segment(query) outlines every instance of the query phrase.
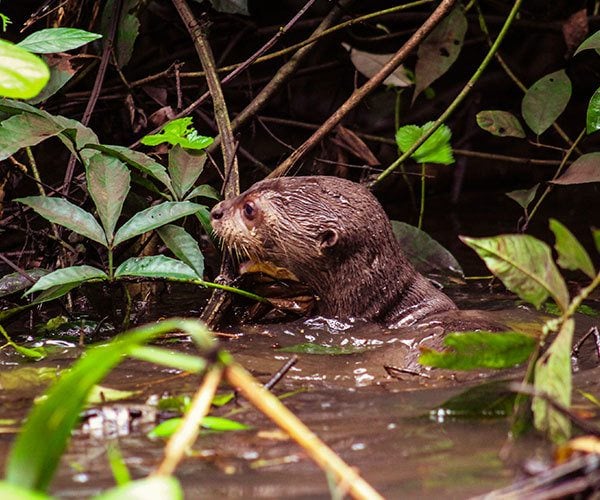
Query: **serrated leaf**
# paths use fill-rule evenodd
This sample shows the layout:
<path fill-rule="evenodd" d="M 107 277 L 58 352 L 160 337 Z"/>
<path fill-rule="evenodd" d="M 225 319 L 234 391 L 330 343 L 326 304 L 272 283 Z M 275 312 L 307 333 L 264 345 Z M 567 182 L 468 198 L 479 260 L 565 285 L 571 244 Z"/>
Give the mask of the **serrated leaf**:
<path fill-rule="evenodd" d="M 595 92 L 591 98 L 588 105 L 586 115 L 586 130 L 587 134 L 591 134 L 599 130 L 600 130 L 600 86 Z"/>
<path fill-rule="evenodd" d="M 582 245 L 567 228 L 555 219 L 550 219 L 550 228 L 554 234 L 556 239 L 555 248 L 559 256 L 557 262 L 563 269 L 576 270 L 580 270 L 593 280 L 596 273 L 590 257 Z"/>
<path fill-rule="evenodd" d="M 413 100 L 426 88 L 446 72 L 456 60 L 462 48 L 467 27 L 467 21 L 461 5 L 452 10 L 427 37 L 419 46 L 417 53 L 418 60 L 415 69 L 416 85 Z"/>
<path fill-rule="evenodd" d="M 25 147 L 33 146 L 49 138 L 60 134 L 64 129 L 53 121 L 49 120 L 42 116 L 26 113 L 15 115 L 0 122 L 0 160 L 6 159 L 21 149 Z"/>
<path fill-rule="evenodd" d="M 120 227 L 115 236 L 114 241 L 115 246 L 129 239 L 174 221 L 182 217 L 193 214 L 204 206 L 189 202 L 169 202 L 167 201 L 144 210 L 135 215 Z"/>
<path fill-rule="evenodd" d="M 550 182 L 554 184 L 568 185 L 577 184 L 600 182 L 600 152 L 581 154 L 567 169 L 567 170 L 556 179 Z"/>
<path fill-rule="evenodd" d="M 546 352 L 540 357 L 535 366 L 535 390 L 548 396 L 553 400 L 568 408 L 571 403 L 572 384 L 571 363 L 571 351 L 574 327 L 574 319 L 568 319 L 563 324 L 560 331 Z M 532 403 L 532 408 L 534 415 L 534 424 L 537 429 L 548 433 L 555 443 L 562 443 L 570 437 L 571 427 L 569 418 L 551 407 L 546 400 L 535 396 Z"/>
<path fill-rule="evenodd" d="M 526 211 L 530 204 L 532 202 L 536 195 L 539 187 L 539 183 L 529 189 L 517 190 L 505 193 L 508 197 L 512 199 L 516 202 Z"/>
<path fill-rule="evenodd" d="M 169 158 L 168 169 L 172 184 L 174 193 L 179 200 L 183 199 L 185 195 L 192 187 L 202 172 L 206 159 L 206 154 L 200 156 L 188 153 L 179 145 L 175 145 L 169 152 Z"/>
<path fill-rule="evenodd" d="M 159 181 L 170 190 L 172 190 L 171 181 L 164 166 L 157 162 L 149 156 L 141 152 L 135 151 L 123 146 L 112 145 L 90 144 L 87 147 L 115 157 L 129 165 Z"/>
<path fill-rule="evenodd" d="M 352 63 L 359 72 L 368 78 L 374 76 L 392 58 L 394 54 L 376 54 L 363 51 L 353 48 L 346 44 L 342 44 L 346 49 L 350 51 L 350 58 Z M 406 69 L 400 64 L 383 82 L 384 85 L 389 85 L 401 88 L 413 85 L 413 82 L 407 73 Z"/>
<path fill-rule="evenodd" d="M 150 499 L 171 500 L 183 500 L 184 496 L 183 491 L 177 479 L 173 476 L 150 476 L 146 478 L 137 480 L 109 489 L 98 495 L 93 496 L 94 500 L 121 500 L 125 499 L 134 500 Z"/>
<path fill-rule="evenodd" d="M 510 331 L 504 332 L 490 332 L 474 331 L 468 332 L 449 333 L 444 339 L 444 344 L 448 349 L 438 351 L 426 348 L 421 349 L 422 354 L 419 358 L 419 363 L 428 366 L 456 370 L 470 370 L 484 368 L 501 369 L 514 366 L 527 360 L 534 348 L 537 342 L 533 337 L 517 332 Z"/>
<path fill-rule="evenodd" d="M 115 277 L 118 278 L 125 276 L 164 279 L 198 280 L 198 276 L 192 268 L 186 264 L 178 260 L 160 255 L 155 256 L 130 258 L 121 264 L 115 271 Z"/>
<path fill-rule="evenodd" d="M 102 35 L 75 28 L 46 28 L 33 33 L 17 44 L 20 47 L 32 53 L 48 53 L 63 52 L 77 48 L 102 37 Z"/>
<path fill-rule="evenodd" d="M 597 31 L 581 43 L 574 53 L 574 56 L 582 51 L 592 49 L 596 50 L 600 49 L 600 31 Z"/>
<path fill-rule="evenodd" d="M 63 286 L 77 286 L 87 281 L 94 279 L 100 279 L 105 280 L 109 278 L 104 271 L 94 267 L 86 265 L 74 266 L 57 270 L 39 279 L 25 294 L 26 295 L 40 291 L 47 290 L 53 287 Z"/>
<path fill-rule="evenodd" d="M 446 125 L 442 124 L 411 156 L 417 163 L 435 163 L 448 165 L 454 163 L 454 160 L 450 143 L 451 131 Z M 413 125 L 408 125 L 399 128 L 396 134 L 396 141 L 401 152 L 407 151 L 417 140 L 434 126 L 434 122 L 429 122 L 420 127 Z"/>
<path fill-rule="evenodd" d="M 453 275 L 464 276 L 463 270 L 458 262 L 452 254 L 439 243 L 426 233 L 414 226 L 398 221 L 391 221 L 392 229 L 409 261 L 416 267 L 419 272 L 426 274 L 432 271 L 435 271 Z"/>
<path fill-rule="evenodd" d="M 534 133 L 540 135 L 551 126 L 562 113 L 566 107 L 570 99 L 572 90 L 571 82 L 564 69 L 546 75 L 534 83 L 526 92 L 523 98 L 521 109 L 524 120 Z"/>
<path fill-rule="evenodd" d="M 53 223 L 61 225 L 75 232 L 106 246 L 107 242 L 103 229 L 93 216 L 88 212 L 68 201 L 62 198 L 37 196 L 32 196 L 15 200 L 29 206 L 43 217 Z"/>
<path fill-rule="evenodd" d="M 489 238 L 472 238 L 460 236 L 460 239 L 478 253 L 492 273 L 500 279 L 507 288 L 518 295 L 522 299 L 533 304 L 538 309 L 550 294 L 563 311 L 568 307 L 569 297 L 566 285 L 556 266 L 552 260 L 550 248 L 544 243 L 529 235 L 503 235 Z"/>
<path fill-rule="evenodd" d="M 145 135 L 141 140 L 142 145 L 155 146 L 166 142 L 172 145 L 179 145 L 185 148 L 199 150 L 205 149 L 213 143 L 214 139 L 210 137 L 200 136 L 193 127 L 191 117 L 187 117 L 174 120 L 166 124 L 158 134 Z"/>
<path fill-rule="evenodd" d="M 11 273 L 0 278 L 0 297 L 12 294 L 30 287 L 32 283 L 28 278 L 17 272 Z M 35 269 L 24 270 L 24 273 L 30 278 L 36 280 L 52 272 L 46 269 L 37 268 Z"/>
<path fill-rule="evenodd" d="M 99 153 L 91 157 L 87 165 L 86 174 L 88 190 L 94 202 L 104 229 L 108 243 L 112 242 L 117 221 L 121 213 L 123 205 L 130 188 L 130 174 L 125 164 L 116 158 Z"/>
<path fill-rule="evenodd" d="M 0 40 L 0 96 L 21 99 L 29 99 L 34 97 L 41 91 L 48 81 L 50 76 L 49 70 L 45 63 L 37 56 L 24 49 L 4 40 Z"/>
<path fill-rule="evenodd" d="M 213 199 L 219 201 L 221 198 L 220 194 L 211 186 L 207 184 L 203 184 L 194 188 L 191 192 L 186 195 L 185 199 L 190 200 L 196 197 L 201 197 Z"/>
<path fill-rule="evenodd" d="M 526 135 L 521 124 L 516 116 L 509 112 L 500 110 L 487 110 L 479 112 L 476 116 L 476 120 L 479 127 L 495 136 L 508 137 L 525 138 Z"/>
<path fill-rule="evenodd" d="M 183 228 L 179 226 L 168 224 L 158 229 L 157 231 L 162 240 L 178 259 L 190 266 L 196 273 L 198 278 L 203 279 L 204 265 L 204 258 L 201 252 L 197 241 Z"/>

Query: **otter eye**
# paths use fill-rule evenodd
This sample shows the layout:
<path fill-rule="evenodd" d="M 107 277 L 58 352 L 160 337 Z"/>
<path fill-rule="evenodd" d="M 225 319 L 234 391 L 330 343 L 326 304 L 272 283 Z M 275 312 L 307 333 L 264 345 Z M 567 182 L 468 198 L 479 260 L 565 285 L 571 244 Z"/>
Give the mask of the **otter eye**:
<path fill-rule="evenodd" d="M 252 220 L 256 215 L 256 211 L 257 211 L 254 203 L 252 202 L 245 202 L 243 206 L 243 212 L 245 216 L 248 220 Z"/>

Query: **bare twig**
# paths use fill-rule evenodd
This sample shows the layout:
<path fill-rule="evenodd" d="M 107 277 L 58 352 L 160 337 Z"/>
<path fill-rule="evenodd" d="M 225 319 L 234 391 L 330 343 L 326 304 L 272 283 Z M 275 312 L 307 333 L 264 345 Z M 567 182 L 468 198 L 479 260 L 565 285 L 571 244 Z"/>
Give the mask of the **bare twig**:
<path fill-rule="evenodd" d="M 283 175 L 301 158 L 320 141 L 340 122 L 342 118 L 388 77 L 422 41 L 446 15 L 455 4 L 455 0 L 442 0 L 439 5 L 423 24 L 382 68 L 361 87 L 355 91 L 337 111 L 291 155 L 272 172 L 268 177 L 277 177 Z"/>

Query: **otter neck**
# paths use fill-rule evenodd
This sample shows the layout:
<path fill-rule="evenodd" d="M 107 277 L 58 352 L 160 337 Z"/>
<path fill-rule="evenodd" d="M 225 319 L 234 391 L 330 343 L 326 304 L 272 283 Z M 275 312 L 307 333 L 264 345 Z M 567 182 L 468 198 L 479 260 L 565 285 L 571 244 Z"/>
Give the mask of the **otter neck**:
<path fill-rule="evenodd" d="M 420 275 L 403 254 L 394 237 L 393 244 L 385 245 L 374 253 L 356 252 L 348 256 L 341 252 L 334 265 L 329 265 L 318 273 L 303 276 L 301 271 L 297 274 L 299 278 L 313 288 L 319 297 L 318 312 L 326 316 L 357 317 L 385 324 L 392 327 L 408 326 L 432 314 L 457 309 L 452 300 L 432 285 L 427 279 Z M 390 266 L 390 262 L 394 262 L 396 266 Z"/>

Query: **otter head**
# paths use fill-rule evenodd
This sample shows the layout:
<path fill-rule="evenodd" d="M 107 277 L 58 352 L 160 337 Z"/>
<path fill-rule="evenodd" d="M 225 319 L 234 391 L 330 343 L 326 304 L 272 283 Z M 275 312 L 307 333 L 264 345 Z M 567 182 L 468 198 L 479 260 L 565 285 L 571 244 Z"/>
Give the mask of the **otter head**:
<path fill-rule="evenodd" d="M 363 187 L 355 183 L 335 177 L 311 176 L 307 177 L 281 178 L 261 181 L 237 197 L 220 203 L 213 208 L 211 215 L 214 232 L 239 256 L 270 263 L 288 269 L 301 280 L 319 290 L 322 284 L 323 274 L 334 275 L 336 269 L 359 253 L 363 264 L 370 267 L 371 262 L 364 262 L 365 258 L 375 261 L 378 253 L 391 244 L 393 236 L 386 216 L 376 199 Z"/>

